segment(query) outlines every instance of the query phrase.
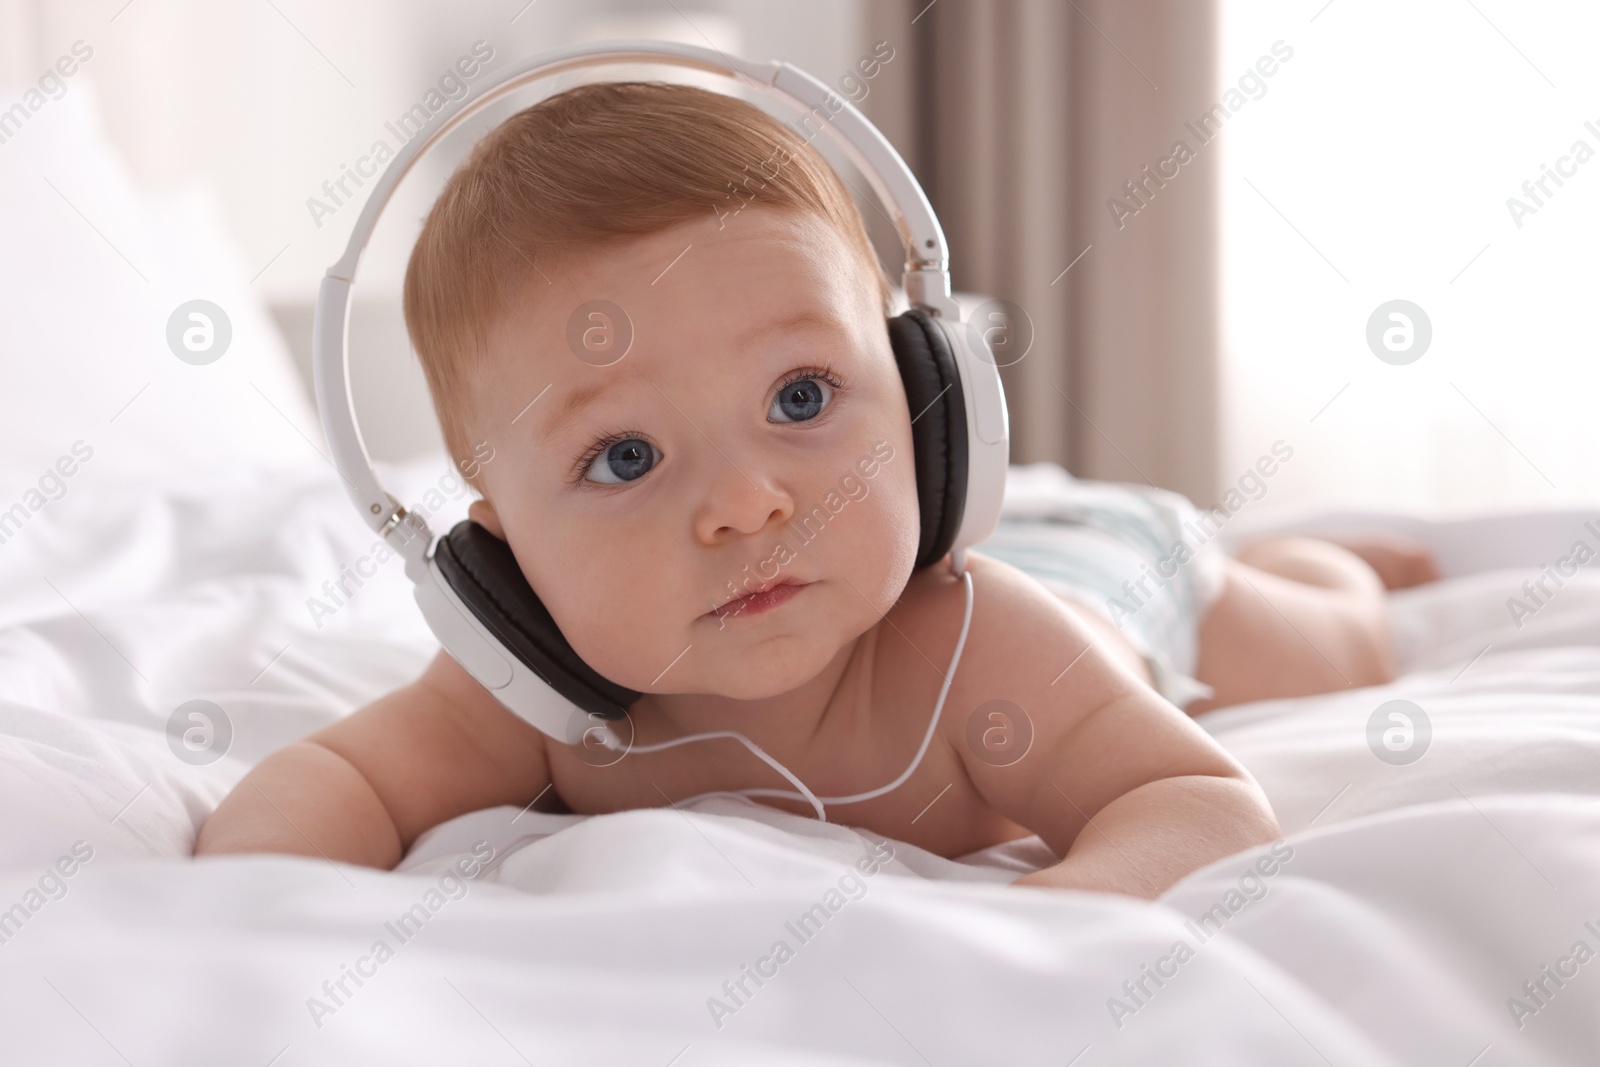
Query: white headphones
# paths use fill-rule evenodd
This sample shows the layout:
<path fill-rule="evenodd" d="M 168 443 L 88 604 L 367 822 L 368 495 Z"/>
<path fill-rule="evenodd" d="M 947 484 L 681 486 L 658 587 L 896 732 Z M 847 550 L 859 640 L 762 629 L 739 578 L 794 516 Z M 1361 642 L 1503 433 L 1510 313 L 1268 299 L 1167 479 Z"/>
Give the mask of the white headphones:
<path fill-rule="evenodd" d="M 406 562 L 416 601 L 445 650 L 512 712 L 558 741 L 578 744 L 594 719 L 619 720 L 639 694 L 602 678 L 576 655 L 522 575 L 508 546 L 475 523 L 464 521 L 436 543 L 422 516 L 411 513 L 380 486 L 357 425 L 349 388 L 348 329 L 350 294 L 357 266 L 383 209 L 415 162 L 452 130 L 488 104 L 539 80 L 595 65 L 651 63 L 696 68 L 761 89 L 815 121 L 865 175 L 907 248 L 902 282 L 911 309 L 887 321 L 911 412 L 922 526 L 917 564 L 924 567 L 950 554 L 953 570 L 967 582 L 967 620 L 971 616 L 971 580 L 964 572 L 964 550 L 989 538 L 998 523 L 1009 458 L 1007 412 L 996 362 L 982 331 L 964 326 L 951 290 L 945 237 L 924 193 L 899 154 L 854 106 L 811 76 L 783 62 L 753 63 L 694 46 L 647 41 L 611 41 L 545 52 L 480 85 L 442 112 L 432 132 L 407 144 L 377 181 L 354 227 L 345 253 L 320 283 L 312 351 L 316 394 L 333 461 L 363 518 Z M 965 624 L 934 715 L 935 724 L 966 635 Z M 818 809 L 822 807 L 797 779 L 778 766 Z M 607 728 L 601 738 L 608 748 L 620 745 Z M 741 735 L 736 735 L 767 762 L 779 766 Z"/>

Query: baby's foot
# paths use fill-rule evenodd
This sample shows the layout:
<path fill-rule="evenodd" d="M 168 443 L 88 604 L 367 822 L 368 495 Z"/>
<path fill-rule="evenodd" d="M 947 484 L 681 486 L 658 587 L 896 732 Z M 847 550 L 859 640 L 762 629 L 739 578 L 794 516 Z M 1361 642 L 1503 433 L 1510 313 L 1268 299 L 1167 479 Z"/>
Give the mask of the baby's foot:
<path fill-rule="evenodd" d="M 1439 580 L 1443 577 L 1431 552 L 1426 546 L 1402 537 L 1388 536 L 1332 538 L 1326 539 L 1352 552 L 1372 567 L 1388 590 L 1403 589 Z"/>

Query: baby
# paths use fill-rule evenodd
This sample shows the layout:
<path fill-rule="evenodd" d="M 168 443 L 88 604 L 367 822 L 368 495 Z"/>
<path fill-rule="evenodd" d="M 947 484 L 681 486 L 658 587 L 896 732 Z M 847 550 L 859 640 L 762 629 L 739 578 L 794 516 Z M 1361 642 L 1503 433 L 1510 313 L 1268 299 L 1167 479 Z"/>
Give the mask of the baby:
<path fill-rule="evenodd" d="M 868 792 L 895 779 L 919 751 L 962 625 L 966 589 L 946 562 L 914 571 L 919 529 L 910 412 L 885 328 L 892 293 L 844 184 L 797 133 L 749 104 L 689 87 L 626 82 L 573 88 L 511 117 L 476 147 L 431 210 L 407 268 L 404 310 L 452 456 L 475 457 L 471 518 L 504 541 L 575 651 L 608 680 L 643 693 L 615 729 L 639 747 L 711 729 L 739 730 L 822 797 Z M 1157 689 L 1190 671 L 1041 562 L 1042 583 L 994 555 L 1018 552 L 1024 565 L 1061 529 L 1094 530 L 1084 521 L 1005 525 L 994 554 L 968 553 L 974 600 L 967 642 L 927 754 L 898 789 L 832 808 L 829 817 L 953 858 L 1036 832 L 1060 861 L 1016 883 L 1155 897 L 1198 866 L 1280 836 L 1271 808 L 1249 773 Z M 391 869 L 423 831 L 464 813 L 501 804 L 589 814 L 668 805 L 700 793 L 790 785 L 734 738 L 622 755 L 552 739 L 516 717 L 442 651 L 417 680 L 261 761 L 202 827 L 196 853 L 281 851 Z M 1383 682 L 1393 675 L 1381 579 L 1361 557 L 1326 542 L 1282 538 L 1187 567 L 1193 671 L 1186 699 L 1210 691 L 1198 707 Z M 848 480 L 850 503 L 802 544 L 786 528 Z M 1183 498 L 1127 493 L 1147 522 L 1172 521 Z M 741 576 L 773 556 L 778 542 L 792 547 L 775 577 L 748 593 Z M 995 730 L 1027 732 L 1026 750 L 998 760 L 985 739 Z M 1398 573 L 1417 559 L 1378 547 L 1365 552 Z M 760 802 L 810 816 L 809 803 L 773 797 Z M 614 330 L 596 359 L 587 329 Z"/>

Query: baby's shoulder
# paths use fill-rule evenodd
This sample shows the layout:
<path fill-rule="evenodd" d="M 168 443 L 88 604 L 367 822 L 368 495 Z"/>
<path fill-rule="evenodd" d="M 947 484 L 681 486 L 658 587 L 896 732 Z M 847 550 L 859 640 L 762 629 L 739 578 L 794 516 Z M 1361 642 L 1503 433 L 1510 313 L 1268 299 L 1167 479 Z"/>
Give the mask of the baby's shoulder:
<path fill-rule="evenodd" d="M 980 629 L 985 635 L 1022 639 L 1041 630 L 1048 631 L 1069 615 L 1061 601 L 1040 583 L 1012 565 L 971 550 L 967 554 L 967 571 L 971 574 L 974 594 L 970 641 Z M 952 639 L 959 633 L 965 598 L 963 581 L 944 562 L 915 572 L 889 616 L 909 637 L 926 636 L 932 639 L 948 631 Z"/>
<path fill-rule="evenodd" d="M 1035 703 L 1090 642 L 1090 634 L 1061 600 L 1018 568 L 971 551 L 966 564 L 973 584 L 973 608 L 966 641 L 947 702 L 947 712 L 969 710 L 993 700 Z M 942 564 L 916 573 L 879 629 L 880 666 L 903 672 L 937 673 L 936 686 L 948 669 L 960 633 L 965 607 L 964 582 Z"/>
<path fill-rule="evenodd" d="M 1026 574 L 998 560 L 970 552 L 968 565 L 974 596 L 967 638 L 940 715 L 938 732 L 948 751 L 955 753 L 972 785 L 994 810 L 1042 835 L 1059 856 L 1071 846 L 1084 814 L 1063 808 L 1057 799 L 1058 776 L 1088 789 L 1078 799 L 1093 815 L 1092 797 L 1104 804 L 1137 747 L 1118 749 L 1119 740 L 1153 724 L 1182 731 L 1172 720 L 1185 718 L 1117 660 L 1080 614 Z M 887 672 L 932 706 L 959 637 L 965 604 L 964 583 L 943 566 L 915 577 L 890 615 L 878 641 L 895 652 L 878 657 L 880 664 L 899 659 Z"/>

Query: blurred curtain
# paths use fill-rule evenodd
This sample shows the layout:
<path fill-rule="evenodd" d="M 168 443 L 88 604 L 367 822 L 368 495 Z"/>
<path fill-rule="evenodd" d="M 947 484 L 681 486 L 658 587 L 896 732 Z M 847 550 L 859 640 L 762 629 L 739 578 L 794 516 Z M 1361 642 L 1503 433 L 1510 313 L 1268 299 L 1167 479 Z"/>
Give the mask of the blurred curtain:
<path fill-rule="evenodd" d="M 912 165 L 938 213 L 950 244 L 955 288 L 1015 302 L 1031 318 L 1036 336 L 1026 357 L 1004 369 L 1015 462 L 1055 460 L 1080 477 L 1155 483 L 1209 504 L 1218 486 L 1217 147 L 1191 132 L 1209 110 L 1220 101 L 1216 74 L 1217 0 L 934 0 L 878 0 L 865 6 L 868 41 L 887 40 L 897 51 L 862 106 Z M 1178 140 L 1189 145 L 1188 162 L 1172 161 Z"/>

